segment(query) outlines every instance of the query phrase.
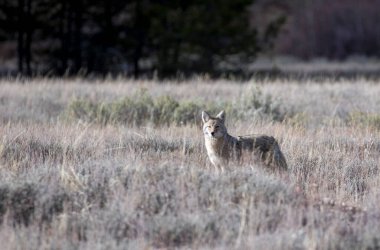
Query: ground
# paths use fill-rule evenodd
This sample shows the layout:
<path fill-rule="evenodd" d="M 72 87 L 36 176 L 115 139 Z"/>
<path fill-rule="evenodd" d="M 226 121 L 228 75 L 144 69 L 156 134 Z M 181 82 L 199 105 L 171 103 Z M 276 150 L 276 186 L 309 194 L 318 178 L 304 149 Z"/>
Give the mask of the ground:
<path fill-rule="evenodd" d="M 380 175 L 379 170 L 380 148 L 380 86 L 377 81 L 361 79 L 347 80 L 332 79 L 304 80 L 267 80 L 240 82 L 229 80 L 212 81 L 200 78 L 182 82 L 165 82 L 128 80 L 36 79 L 32 81 L 1 80 L 0 87 L 0 240 L 4 249 L 141 249 L 145 248 L 238 249 L 372 249 L 380 247 Z M 222 174 L 214 171 L 207 157 L 203 143 L 200 113 L 202 109 L 214 112 L 226 109 L 227 126 L 231 135 L 268 134 L 277 138 L 288 162 L 290 172 L 286 175 L 272 173 L 252 161 L 232 167 Z"/>

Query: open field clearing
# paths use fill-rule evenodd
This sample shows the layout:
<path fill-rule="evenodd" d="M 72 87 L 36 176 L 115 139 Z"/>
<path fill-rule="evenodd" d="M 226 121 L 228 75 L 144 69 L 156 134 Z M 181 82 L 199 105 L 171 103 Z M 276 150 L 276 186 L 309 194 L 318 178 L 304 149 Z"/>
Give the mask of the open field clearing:
<path fill-rule="evenodd" d="M 161 248 L 202 249 L 380 249 L 380 86 L 378 82 L 361 79 L 349 81 L 334 80 L 297 82 L 284 80 L 236 83 L 231 81 L 212 81 L 198 79 L 182 83 L 123 80 L 101 81 L 40 79 L 29 82 L 0 81 L 0 239 L 3 249 L 153 249 Z M 277 138 L 290 168 L 288 175 L 273 173 L 252 162 L 230 167 L 225 173 L 216 173 L 209 161 L 203 144 L 200 111 L 207 110 L 214 115 L 222 109 L 226 110 L 227 127 L 231 135 L 268 134 Z"/>

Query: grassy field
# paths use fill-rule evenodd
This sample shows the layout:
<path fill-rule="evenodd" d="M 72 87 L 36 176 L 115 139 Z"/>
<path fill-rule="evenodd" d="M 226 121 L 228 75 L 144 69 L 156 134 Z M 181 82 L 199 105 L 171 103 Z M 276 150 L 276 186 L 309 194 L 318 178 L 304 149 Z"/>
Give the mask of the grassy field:
<path fill-rule="evenodd" d="M 124 80 L 88 81 L 80 79 L 66 80 L 38 79 L 24 82 L 1 80 L 0 85 L 0 238 L 2 249 L 163 249 L 171 248 L 192 249 L 380 249 L 380 86 L 377 82 L 361 79 L 349 81 L 332 80 L 297 82 L 284 80 L 236 83 L 232 81 L 197 79 L 180 83 Z M 290 168 L 288 175 L 272 173 L 253 162 L 246 162 L 240 166 L 234 166 L 222 174 L 215 172 L 208 160 L 203 143 L 200 113 L 203 109 L 215 112 L 226 109 L 229 132 L 233 135 L 268 134 L 277 138 L 286 157 Z"/>

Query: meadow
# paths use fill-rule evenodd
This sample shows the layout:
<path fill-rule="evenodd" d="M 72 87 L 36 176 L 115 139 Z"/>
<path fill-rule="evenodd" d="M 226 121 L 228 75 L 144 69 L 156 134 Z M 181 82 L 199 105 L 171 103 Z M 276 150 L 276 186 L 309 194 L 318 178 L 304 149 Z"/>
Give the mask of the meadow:
<path fill-rule="evenodd" d="M 362 79 L 342 80 L 329 78 L 316 80 L 262 79 L 242 82 L 199 78 L 182 82 L 117 79 L 99 80 L 69 79 L 0 80 L 0 239 L 2 249 L 375 249 L 380 248 L 380 85 L 378 81 Z M 205 109 L 214 114 L 222 109 L 227 111 L 227 127 L 231 135 L 268 134 L 277 138 L 289 165 L 288 174 L 272 173 L 254 162 L 245 162 L 241 165 L 232 166 L 224 173 L 217 173 L 209 163 L 203 143 L 200 112 Z"/>

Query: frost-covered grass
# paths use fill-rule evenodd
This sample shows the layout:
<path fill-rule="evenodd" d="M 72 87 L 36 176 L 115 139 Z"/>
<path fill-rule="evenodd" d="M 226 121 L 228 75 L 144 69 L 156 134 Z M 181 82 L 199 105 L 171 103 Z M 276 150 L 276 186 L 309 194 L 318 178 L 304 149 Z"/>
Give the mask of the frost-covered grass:
<path fill-rule="evenodd" d="M 379 172 L 380 148 L 380 100 L 380 84 L 365 80 L 340 82 L 327 79 L 323 82 L 294 82 L 285 80 L 237 83 L 230 81 L 211 81 L 196 79 L 185 83 L 120 80 L 89 82 L 82 80 L 55 80 L 37 79 L 23 84 L 13 81 L 2 81 L 0 85 L 0 237 L 3 249 L 127 249 L 166 248 L 217 249 L 375 249 L 380 247 L 380 176 Z M 231 134 L 267 134 L 275 136 L 279 140 L 290 167 L 288 176 L 269 172 L 252 162 L 246 162 L 223 173 L 215 173 L 209 162 L 205 152 L 198 109 L 215 110 L 227 108 L 227 125 Z"/>

